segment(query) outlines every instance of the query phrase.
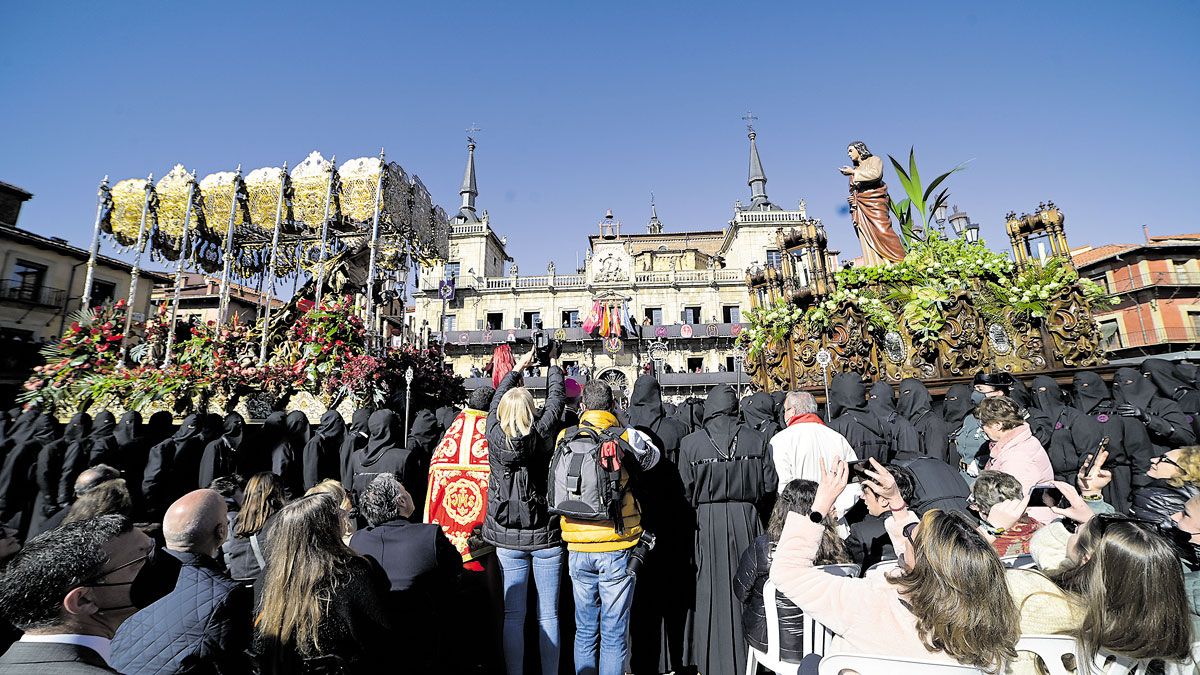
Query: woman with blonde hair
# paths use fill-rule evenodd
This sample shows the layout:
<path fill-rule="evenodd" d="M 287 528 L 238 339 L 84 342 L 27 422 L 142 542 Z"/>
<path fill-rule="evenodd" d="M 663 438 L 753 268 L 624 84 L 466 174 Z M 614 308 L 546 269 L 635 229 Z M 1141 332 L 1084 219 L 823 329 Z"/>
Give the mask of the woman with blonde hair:
<path fill-rule="evenodd" d="M 372 568 L 367 559 L 357 554 L 342 542 L 346 516 L 333 495 L 320 493 L 300 498 L 282 509 L 276 516 L 266 569 L 256 583 L 255 652 L 263 672 L 272 675 L 285 675 L 317 672 L 330 673 L 383 672 L 396 664 L 391 649 L 390 628 L 381 599 L 387 588 L 386 580 Z"/>
<path fill-rule="evenodd" d="M 967 517 L 959 513 L 930 510 L 920 519 L 905 508 L 892 513 L 885 523 L 902 568 L 893 576 L 872 576 L 864 579 L 835 577 L 814 568 L 813 563 L 825 534 L 824 520 L 847 483 L 848 468 L 844 461 L 836 457 L 831 468 L 825 468 L 809 516 L 790 512 L 775 554 L 770 576 L 778 588 L 804 612 L 836 634 L 831 650 L 958 663 L 996 672 L 1017 656 L 1015 647 L 1020 635 L 1019 613 L 1007 586 L 1004 567 L 993 549 Z M 891 495 L 895 489 L 894 477 L 872 459 L 866 483 L 876 494 Z M 817 672 L 812 657 L 806 657 L 800 672 Z"/>
<path fill-rule="evenodd" d="M 267 550 L 267 540 L 272 518 L 285 504 L 284 490 L 281 478 L 270 472 L 260 472 L 251 477 L 245 487 L 242 507 L 231 524 L 228 538 L 222 546 L 223 557 L 230 574 L 234 579 L 245 580 L 256 579 L 265 565 Z"/>
<path fill-rule="evenodd" d="M 1172 515 L 1179 512 L 1190 498 L 1200 493 L 1200 446 L 1187 446 L 1167 451 L 1150 459 L 1149 466 L 1145 473 L 1150 481 L 1133 491 L 1129 515 L 1170 528 Z"/>
<path fill-rule="evenodd" d="M 307 490 L 304 496 L 309 496 L 317 494 L 328 494 L 332 496 L 345 515 L 346 528 L 343 534 L 343 541 L 348 545 L 351 537 L 357 529 L 350 517 L 354 507 L 348 491 L 335 479 L 328 478 L 321 481 Z"/>
<path fill-rule="evenodd" d="M 486 424 L 490 469 L 487 510 L 482 535 L 485 541 L 495 546 L 504 585 L 504 617 L 503 638 L 504 656 L 508 675 L 524 674 L 524 624 L 530 576 L 537 590 L 541 672 L 545 675 L 557 674 L 560 648 L 557 610 L 564 557 L 558 517 L 549 515 L 547 504 L 547 477 L 551 453 L 565 402 L 563 371 L 555 365 L 548 369 L 546 402 L 540 413 L 535 411 L 533 395 L 523 385 L 522 373 L 532 362 L 536 352 L 531 350 L 505 375 L 493 397 Z"/>

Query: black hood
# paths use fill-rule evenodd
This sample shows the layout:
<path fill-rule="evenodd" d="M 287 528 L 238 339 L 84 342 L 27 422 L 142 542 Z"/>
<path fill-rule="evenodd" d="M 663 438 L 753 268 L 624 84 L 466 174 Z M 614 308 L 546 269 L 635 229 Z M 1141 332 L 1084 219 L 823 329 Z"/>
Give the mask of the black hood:
<path fill-rule="evenodd" d="M 221 427 L 222 433 L 221 437 L 225 439 L 231 449 L 237 450 L 241 445 L 245 436 L 245 422 L 243 416 L 236 412 L 232 412 L 224 416 Z"/>
<path fill-rule="evenodd" d="M 467 407 L 471 409 L 486 412 L 489 410 L 492 399 L 495 393 L 495 389 L 489 385 L 483 385 L 472 391 L 468 399 Z"/>
<path fill-rule="evenodd" d="M 747 424 L 757 430 L 772 435 L 778 430 L 777 417 L 775 413 L 774 402 L 769 394 L 765 392 L 757 392 L 742 400 L 741 405 L 742 417 Z"/>
<path fill-rule="evenodd" d="M 886 419 L 890 418 L 892 414 L 898 412 L 894 400 L 894 391 L 892 387 L 889 383 L 882 381 L 877 381 L 871 387 L 868 394 L 868 400 L 867 404 L 868 410 L 879 417 Z"/>
<path fill-rule="evenodd" d="M 90 415 L 81 412 L 74 415 L 68 423 L 63 433 L 63 440 L 69 444 L 82 440 L 91 434 L 92 419 Z"/>
<path fill-rule="evenodd" d="M 336 439 L 340 441 L 346 430 L 346 425 L 341 415 L 337 410 L 329 409 L 321 416 L 316 432 L 318 435 L 325 439 Z"/>
<path fill-rule="evenodd" d="M 269 414 L 265 419 L 257 435 L 256 444 L 263 452 L 270 453 L 286 439 L 286 428 L 285 413 L 276 411 Z"/>
<path fill-rule="evenodd" d="M 690 432 L 696 429 L 693 423 L 693 400 L 690 398 L 676 405 L 671 417 L 680 422 Z"/>
<path fill-rule="evenodd" d="M 1044 375 L 1039 375 L 1032 380 L 1032 394 L 1035 406 L 1050 417 L 1055 418 L 1060 415 L 1065 406 L 1061 389 L 1054 378 Z"/>
<path fill-rule="evenodd" d="M 949 387 L 944 398 L 943 409 L 943 418 L 955 431 L 961 427 L 965 418 L 973 412 L 975 404 L 972 400 L 973 386 L 965 384 L 956 384 Z"/>
<path fill-rule="evenodd" d="M 899 384 L 899 399 L 897 405 L 897 410 L 902 416 L 911 421 L 921 414 L 932 410 L 932 397 L 923 382 L 914 378 L 905 378 Z"/>
<path fill-rule="evenodd" d="M 726 451 L 730 446 L 738 428 L 738 400 L 734 389 L 727 385 L 717 385 L 711 389 L 705 401 L 703 411 L 703 428 L 715 442 L 722 452 Z"/>
<path fill-rule="evenodd" d="M 855 373 L 840 373 L 834 377 L 830 385 L 828 407 L 829 419 L 834 419 L 850 410 L 855 410 L 864 412 L 868 410 L 866 399 L 866 389 L 859 374 Z"/>
<path fill-rule="evenodd" d="M 1155 394 L 1155 385 L 1137 369 L 1125 367 L 1116 371 L 1113 382 L 1114 400 L 1119 404 L 1130 404 L 1144 410 L 1149 404 Z"/>
<path fill-rule="evenodd" d="M 202 429 L 201 430 L 202 418 L 200 415 L 194 414 L 186 417 L 181 424 L 179 428 L 171 438 L 175 443 L 177 447 L 181 447 L 187 443 L 200 440 Z"/>
<path fill-rule="evenodd" d="M 1142 362 L 1141 371 L 1144 375 L 1148 375 L 1150 380 L 1156 387 L 1159 393 L 1168 399 L 1175 400 L 1186 390 L 1192 388 L 1191 386 L 1171 362 L 1158 358 L 1149 358 Z"/>
<path fill-rule="evenodd" d="M 776 420 L 781 427 L 787 424 L 785 417 L 784 405 L 788 392 L 783 390 L 779 390 L 771 393 L 771 397 L 773 403 Z"/>
<path fill-rule="evenodd" d="M 435 411 L 435 417 L 439 426 L 443 431 L 449 428 L 460 411 L 457 407 L 451 406 L 442 406 Z"/>
<path fill-rule="evenodd" d="M 400 433 L 398 429 L 397 416 L 390 409 L 381 409 L 372 413 L 368 421 L 369 437 L 365 451 L 364 466 L 371 466 L 381 459 L 388 451 L 400 447 Z"/>
<path fill-rule="evenodd" d="M 351 433 L 356 435 L 360 434 L 364 437 L 369 437 L 369 427 L 368 425 L 372 412 L 369 408 L 359 408 L 353 414 L 349 429 Z"/>
<path fill-rule="evenodd" d="M 43 445 L 56 442 L 60 438 L 61 429 L 60 424 L 57 419 L 47 413 L 41 413 L 32 424 L 28 440 L 43 444 Z"/>
<path fill-rule="evenodd" d="M 433 412 L 427 409 L 422 409 L 417 412 L 409 429 L 406 446 L 413 449 L 419 449 L 423 454 L 431 455 L 433 450 L 441 435 L 440 427 Z"/>
<path fill-rule="evenodd" d="M 151 415 L 147 424 L 147 428 L 145 434 L 152 443 L 156 443 L 169 437 L 174 433 L 174 423 L 172 413 L 160 410 Z"/>
<path fill-rule="evenodd" d="M 1088 371 L 1075 373 L 1072 383 L 1074 407 L 1084 413 L 1091 413 L 1101 402 L 1112 399 L 1111 391 L 1099 374 Z"/>
<path fill-rule="evenodd" d="M 1176 364 L 1176 369 L 1180 378 L 1182 378 L 1192 389 L 1200 389 L 1200 367 L 1194 364 L 1185 362 L 1180 362 Z"/>
<path fill-rule="evenodd" d="M 97 414 L 93 422 L 92 433 L 91 435 L 93 440 L 97 440 L 113 436 L 116 428 L 116 419 L 112 412 L 105 410 Z"/>
<path fill-rule="evenodd" d="M 1008 396 L 1014 400 L 1023 409 L 1031 407 L 1034 402 L 1032 394 L 1028 388 L 1018 379 L 1014 377 L 1012 386 L 1009 392 Z"/>
<path fill-rule="evenodd" d="M 636 427 L 652 428 L 666 414 L 661 397 L 660 385 L 655 377 L 649 374 L 643 374 L 636 379 L 628 406 L 628 413 L 630 424 Z"/>
<path fill-rule="evenodd" d="M 303 412 L 297 411 L 293 411 L 288 413 L 285 419 L 285 425 L 288 438 L 296 447 L 301 447 L 306 444 L 309 437 L 311 426 L 307 417 Z"/>
<path fill-rule="evenodd" d="M 128 411 L 123 414 L 118 423 L 115 432 L 115 436 L 119 444 L 126 445 L 141 441 L 142 429 L 142 417 L 140 413 L 136 411 Z"/>

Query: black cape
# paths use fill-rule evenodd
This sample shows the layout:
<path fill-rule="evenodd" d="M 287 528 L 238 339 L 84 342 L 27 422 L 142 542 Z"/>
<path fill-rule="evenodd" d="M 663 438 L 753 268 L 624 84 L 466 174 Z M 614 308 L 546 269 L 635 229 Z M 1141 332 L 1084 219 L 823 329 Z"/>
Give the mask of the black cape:
<path fill-rule="evenodd" d="M 900 382 L 897 410 L 914 428 L 918 435 L 921 454 L 938 459 L 954 467 L 958 467 L 959 459 L 957 453 L 951 449 L 949 441 L 950 430 L 945 418 L 933 410 L 932 397 L 923 383 L 919 379 L 907 378 Z"/>
<path fill-rule="evenodd" d="M 1122 513 L 1128 513 L 1131 498 L 1133 455 L 1152 453 L 1148 436 L 1143 425 L 1134 420 L 1117 415 L 1114 410 L 1116 406 L 1109 388 L 1098 374 L 1088 371 L 1083 371 L 1073 375 L 1073 408 L 1094 420 L 1100 426 L 1102 443 L 1107 438 L 1106 446 L 1108 458 L 1103 467 L 1112 474 L 1112 481 L 1103 490 L 1104 500 Z"/>
<path fill-rule="evenodd" d="M 197 481 L 200 488 L 208 488 L 215 478 L 233 475 L 237 470 L 237 456 L 245 442 L 246 435 L 244 418 L 239 413 L 231 412 L 222 419 L 222 435 L 207 444 L 199 464 Z"/>
<path fill-rule="evenodd" d="M 1073 483 L 1080 467 L 1087 455 L 1098 453 L 1103 435 L 1100 424 L 1092 418 L 1065 404 L 1061 390 L 1054 378 L 1040 374 L 1032 380 L 1032 391 L 1035 407 L 1029 410 L 1031 418 L 1039 418 L 1044 426 L 1050 430 L 1050 442 L 1045 446 L 1057 480 Z"/>
<path fill-rule="evenodd" d="M 1134 453 L 1132 457 L 1133 467 L 1132 483 L 1135 489 L 1148 484 L 1151 479 L 1146 475 L 1151 459 L 1172 449 L 1195 444 L 1196 439 L 1187 416 L 1176 402 L 1158 395 L 1155 385 L 1138 370 L 1131 368 L 1120 368 L 1115 372 L 1113 381 L 1114 399 L 1117 405 L 1126 404 L 1136 406 L 1146 413 L 1147 419 L 1144 423 L 1132 418 L 1126 418 L 1143 428 L 1148 444 L 1137 442 L 1131 444 L 1127 435 L 1127 446 Z"/>
<path fill-rule="evenodd" d="M 303 486 L 306 491 L 327 478 L 341 481 L 342 475 L 340 453 L 346 432 L 346 424 L 338 410 L 331 409 L 323 413 L 315 432 L 305 445 L 303 453 Z"/>
<path fill-rule="evenodd" d="M 855 451 L 860 459 L 874 458 L 885 465 L 897 457 L 913 457 L 920 456 L 918 433 L 907 420 L 901 420 L 898 414 L 892 419 L 882 418 L 868 409 L 865 386 L 857 373 L 840 373 L 832 379 L 828 405 L 829 427 L 842 435 Z"/>

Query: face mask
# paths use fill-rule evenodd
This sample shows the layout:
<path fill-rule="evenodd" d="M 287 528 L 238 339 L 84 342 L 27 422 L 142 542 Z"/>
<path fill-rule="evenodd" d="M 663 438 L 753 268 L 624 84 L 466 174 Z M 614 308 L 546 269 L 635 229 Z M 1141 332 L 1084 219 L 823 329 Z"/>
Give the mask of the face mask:
<path fill-rule="evenodd" d="M 173 556 L 161 552 L 157 549 L 153 549 L 133 580 L 125 582 L 87 584 L 91 587 L 106 587 L 129 586 L 129 596 L 131 604 L 106 607 L 100 607 L 99 613 L 112 612 L 130 609 L 140 610 L 150 605 L 168 594 L 174 589 L 181 566 L 180 562 Z M 109 574 L 137 563 L 143 559 L 137 559 L 113 570 Z"/>
<path fill-rule="evenodd" d="M 1161 534 L 1172 542 L 1176 549 L 1180 552 L 1182 561 L 1193 571 L 1200 569 L 1200 544 L 1193 543 L 1192 538 L 1200 533 L 1193 533 L 1179 528 L 1176 523 L 1173 527 L 1159 527 Z"/>
<path fill-rule="evenodd" d="M 981 392 L 973 391 L 970 398 L 973 403 L 977 404 L 983 401 L 987 397 Z"/>

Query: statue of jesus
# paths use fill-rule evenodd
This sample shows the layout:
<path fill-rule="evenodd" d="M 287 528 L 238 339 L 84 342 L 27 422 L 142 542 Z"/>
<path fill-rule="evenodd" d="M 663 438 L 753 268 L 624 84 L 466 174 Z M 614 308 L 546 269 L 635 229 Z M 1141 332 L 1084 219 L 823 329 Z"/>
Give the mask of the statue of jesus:
<path fill-rule="evenodd" d="M 850 193 L 848 200 L 855 229 L 861 245 L 864 260 L 868 266 L 898 262 L 905 257 L 905 250 L 891 223 L 887 187 L 883 180 L 883 163 L 881 158 L 874 156 L 863 142 L 856 141 L 848 145 L 847 153 L 854 166 L 841 166 L 839 171 L 850 178 Z"/>

